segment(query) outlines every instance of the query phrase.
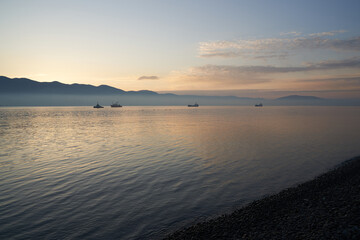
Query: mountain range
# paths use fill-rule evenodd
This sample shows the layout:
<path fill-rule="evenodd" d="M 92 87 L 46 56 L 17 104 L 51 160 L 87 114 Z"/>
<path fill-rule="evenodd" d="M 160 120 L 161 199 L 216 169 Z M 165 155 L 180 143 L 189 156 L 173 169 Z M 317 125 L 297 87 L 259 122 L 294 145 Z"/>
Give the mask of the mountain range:
<path fill-rule="evenodd" d="M 178 95 L 170 93 L 160 94 L 156 92 L 147 90 L 135 91 L 126 91 L 106 85 L 95 86 L 84 84 L 66 84 L 55 81 L 53 82 L 39 82 L 25 78 L 9 78 L 4 76 L 0 76 L 0 106 L 79 106 L 94 105 L 97 101 L 105 105 L 109 105 L 116 100 L 123 105 L 135 105 L 139 106 L 146 105 L 187 105 L 197 102 L 201 105 L 241 105 L 250 106 L 255 104 L 261 102 L 265 105 L 360 105 L 360 100 L 353 101 L 325 99 L 312 96 L 307 96 L 293 95 L 272 99 L 254 98 L 230 96 L 209 96 L 187 95 Z"/>
<path fill-rule="evenodd" d="M 0 93 L 17 93 L 40 94 L 89 94 L 87 95 L 96 94 L 154 94 L 158 94 L 155 92 L 146 90 L 140 91 L 126 91 L 119 89 L 106 85 L 95 86 L 84 84 L 64 84 L 56 81 L 52 82 L 38 82 L 30 79 L 24 78 L 9 78 L 4 76 L 0 76 Z"/>

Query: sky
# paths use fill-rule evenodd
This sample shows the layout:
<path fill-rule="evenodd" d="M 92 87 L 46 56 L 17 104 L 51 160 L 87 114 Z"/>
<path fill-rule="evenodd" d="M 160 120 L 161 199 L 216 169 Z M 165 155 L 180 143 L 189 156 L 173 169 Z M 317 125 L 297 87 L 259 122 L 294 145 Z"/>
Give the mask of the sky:
<path fill-rule="evenodd" d="M 360 0 L 305 0 L 299 1 L 261 0 L 191 0 L 173 1 L 141 0 L 82 0 L 0 0 L 0 75 L 10 77 L 23 77 L 43 82 L 57 81 L 69 84 L 76 83 L 98 85 L 105 84 L 128 91 L 145 89 L 160 92 L 170 92 L 183 94 L 220 95 L 233 95 L 243 97 L 264 97 L 272 98 L 292 94 L 310 95 L 322 97 L 341 98 L 360 98 Z"/>

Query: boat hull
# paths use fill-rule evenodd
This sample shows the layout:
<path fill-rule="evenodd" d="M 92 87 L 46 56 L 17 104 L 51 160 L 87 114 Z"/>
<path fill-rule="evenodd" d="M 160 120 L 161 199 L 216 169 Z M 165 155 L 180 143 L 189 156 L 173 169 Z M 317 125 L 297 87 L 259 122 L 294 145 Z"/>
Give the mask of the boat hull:
<path fill-rule="evenodd" d="M 199 105 L 197 103 L 193 105 L 188 105 L 188 107 L 199 107 Z"/>

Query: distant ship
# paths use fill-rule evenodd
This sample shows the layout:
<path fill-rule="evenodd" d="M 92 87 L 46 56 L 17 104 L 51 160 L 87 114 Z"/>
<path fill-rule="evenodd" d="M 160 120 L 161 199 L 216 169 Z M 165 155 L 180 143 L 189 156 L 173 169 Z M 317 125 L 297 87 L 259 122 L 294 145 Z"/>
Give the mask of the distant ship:
<path fill-rule="evenodd" d="M 121 105 L 117 102 L 113 103 L 112 102 L 111 107 L 122 107 L 122 105 Z"/>
<path fill-rule="evenodd" d="M 105 108 L 97 103 L 98 104 L 92 107 L 94 108 Z"/>
<path fill-rule="evenodd" d="M 188 107 L 198 107 L 200 106 L 196 103 L 193 105 L 188 105 Z"/>
<path fill-rule="evenodd" d="M 255 107 L 262 107 L 264 105 L 261 103 L 257 104 L 255 104 Z"/>

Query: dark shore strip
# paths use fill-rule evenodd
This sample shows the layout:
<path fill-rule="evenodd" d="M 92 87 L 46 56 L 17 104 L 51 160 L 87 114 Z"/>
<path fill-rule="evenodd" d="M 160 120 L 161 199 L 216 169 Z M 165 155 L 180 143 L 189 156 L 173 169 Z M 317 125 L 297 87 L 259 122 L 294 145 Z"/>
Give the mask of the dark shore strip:
<path fill-rule="evenodd" d="M 199 223 L 188 228 L 179 230 L 166 237 L 165 239 L 360 239 L 360 157 L 356 157 L 345 162 L 334 169 L 312 180 L 299 185 L 296 187 L 284 190 L 277 194 L 253 202 L 227 215 L 223 215 L 205 222 Z"/>

